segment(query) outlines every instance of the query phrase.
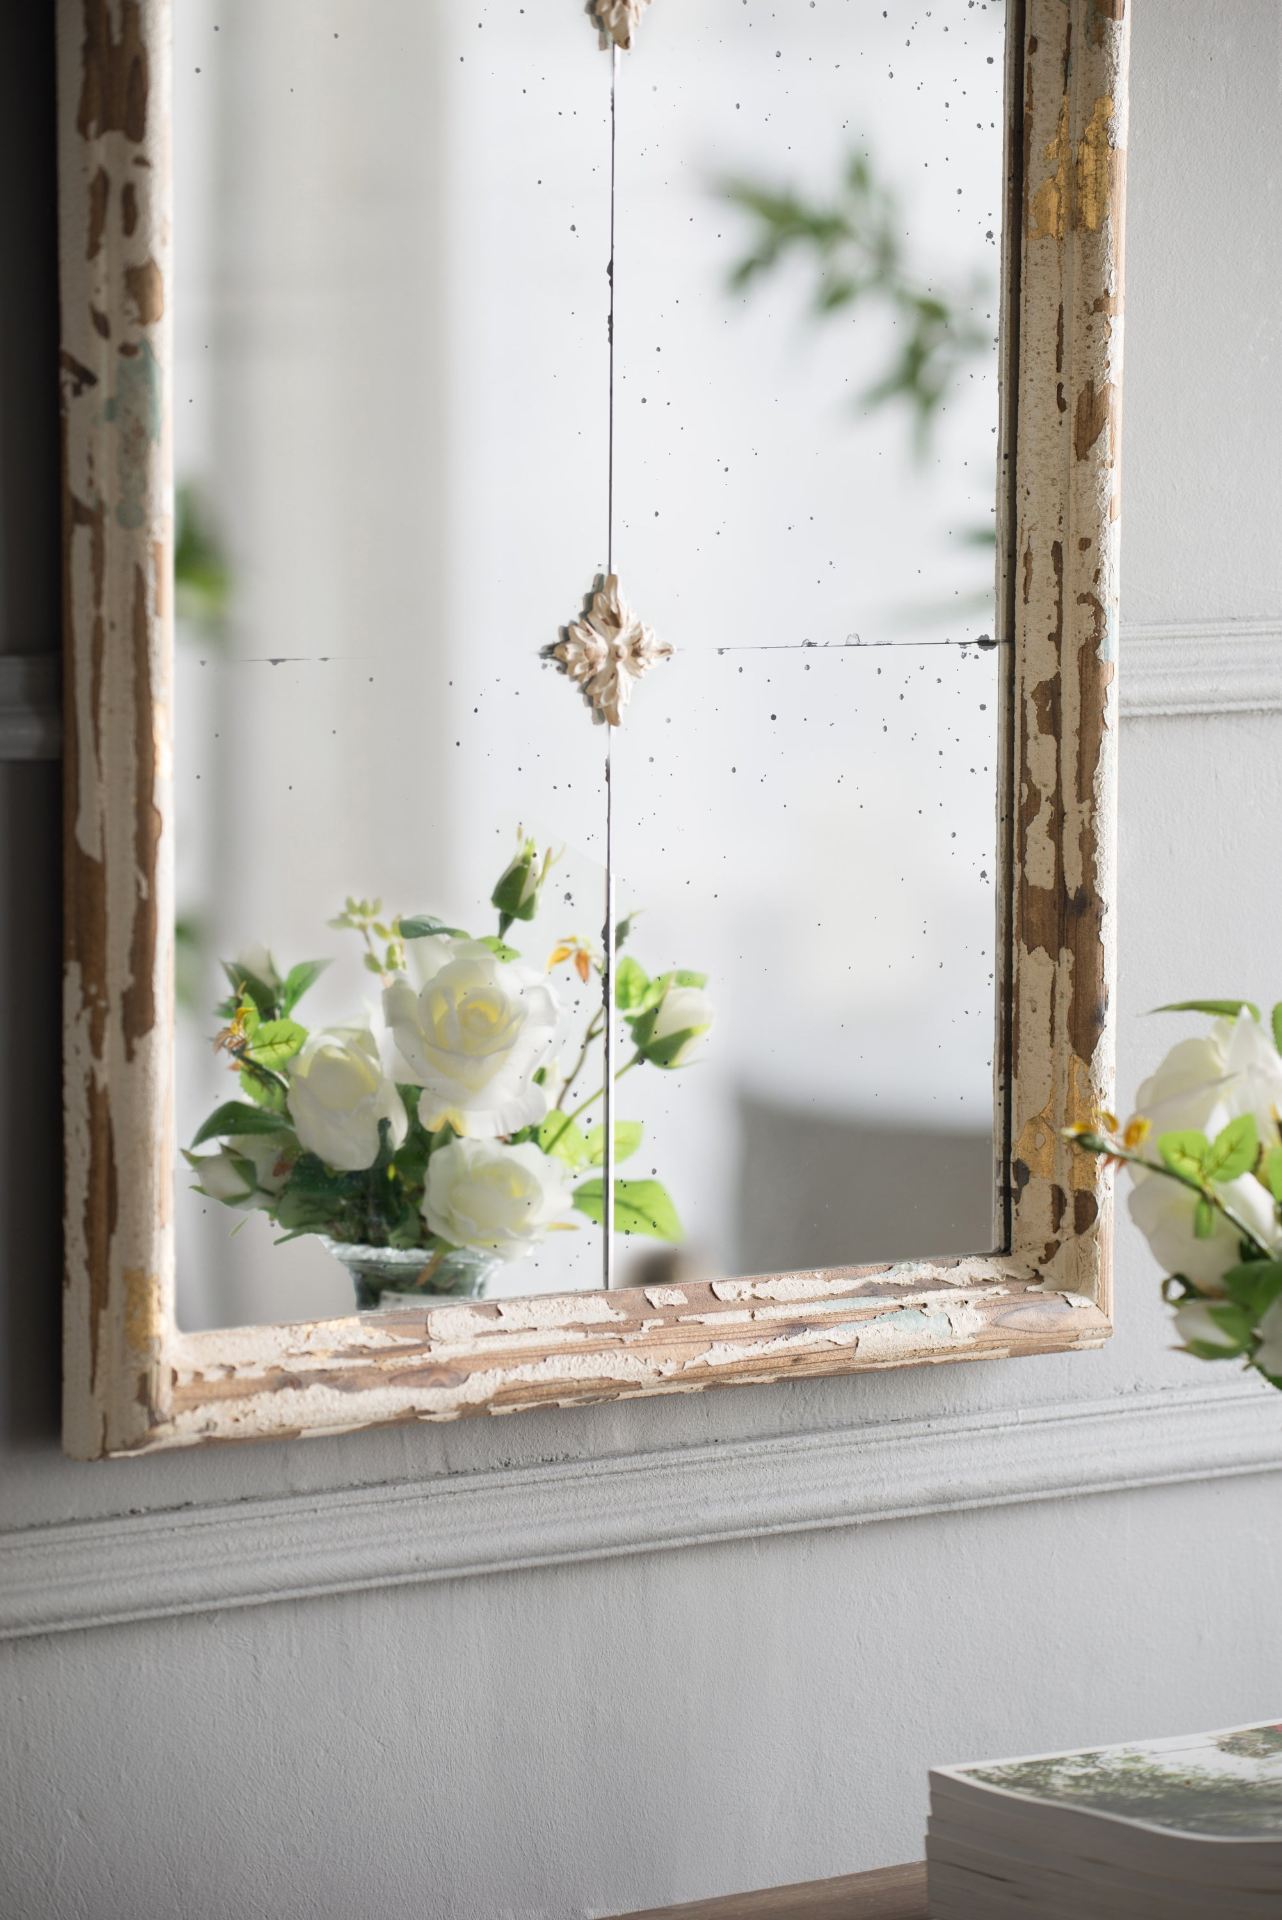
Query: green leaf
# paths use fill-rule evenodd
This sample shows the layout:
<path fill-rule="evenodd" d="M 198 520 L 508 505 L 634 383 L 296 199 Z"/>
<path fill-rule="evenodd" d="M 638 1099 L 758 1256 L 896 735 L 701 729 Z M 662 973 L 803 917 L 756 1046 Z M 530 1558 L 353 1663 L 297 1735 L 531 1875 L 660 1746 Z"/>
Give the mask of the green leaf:
<path fill-rule="evenodd" d="M 1271 1023 L 1275 1046 L 1280 1053 L 1282 1053 L 1282 1002 L 1280 1002 L 1272 1009 Z"/>
<path fill-rule="evenodd" d="M 1203 1178 L 1203 1164 L 1211 1146 L 1202 1132 L 1194 1130 L 1167 1133 L 1157 1140 L 1158 1151 L 1164 1163 L 1175 1173 L 1197 1180 Z"/>
<path fill-rule="evenodd" d="M 257 1064 L 277 1071 L 300 1050 L 307 1038 L 307 1030 L 297 1022 L 287 1019 L 266 1020 L 256 1029 L 245 1055 Z"/>
<path fill-rule="evenodd" d="M 332 962 L 328 959 L 301 962 L 291 968 L 283 984 L 281 998 L 282 1012 L 288 1016 L 297 1003 L 315 982 L 318 977 Z"/>
<path fill-rule="evenodd" d="M 1275 1147 L 1266 1156 L 1264 1167 L 1265 1177 L 1270 1191 L 1275 1201 L 1282 1206 L 1282 1147 Z"/>
<path fill-rule="evenodd" d="M 479 943 L 489 949 L 501 962 L 508 963 L 521 960 L 520 951 L 512 947 L 496 936 L 480 936 Z"/>
<path fill-rule="evenodd" d="M 674 984 L 681 987 L 687 987 L 700 989 L 707 988 L 708 974 L 687 970 L 677 970 L 674 976 Z"/>
<path fill-rule="evenodd" d="M 617 1179 L 614 1183 L 614 1210 L 616 1231 L 639 1234 L 669 1242 L 682 1242 L 684 1233 L 673 1203 L 662 1184 L 655 1180 L 626 1181 Z M 586 1182 L 574 1191 L 573 1200 L 574 1207 L 599 1225 L 604 1223 L 604 1182 L 600 1178 Z"/>
<path fill-rule="evenodd" d="M 1250 1317 L 1243 1309 L 1229 1304 L 1216 1303 L 1208 1306 L 1209 1317 L 1231 1345 L 1218 1344 L 1193 1338 L 1185 1341 L 1186 1348 L 1197 1357 L 1209 1360 L 1231 1358 L 1247 1349 L 1253 1342 L 1255 1330 Z"/>
<path fill-rule="evenodd" d="M 633 1121 L 619 1121 L 614 1123 L 614 1160 L 617 1164 L 632 1156 L 641 1146 L 644 1130 L 644 1123 Z M 587 1160 L 593 1165 L 602 1165 L 604 1160 L 604 1125 L 598 1125 L 590 1129 L 586 1137 Z"/>
<path fill-rule="evenodd" d="M 571 1168 L 580 1167 L 588 1158 L 588 1149 L 577 1123 L 564 1112 L 555 1110 L 544 1117 L 537 1130 L 537 1144 L 544 1153 L 558 1159 Z"/>
<path fill-rule="evenodd" d="M 422 914 L 400 918 L 396 924 L 402 940 L 411 940 L 445 934 L 452 937 L 469 938 L 464 930 L 448 925 L 431 915 Z"/>
<path fill-rule="evenodd" d="M 1211 1239 L 1214 1235 L 1215 1227 L 1215 1210 L 1209 1200 L 1202 1198 L 1196 1202 L 1194 1221 L 1194 1237 L 1201 1240 Z"/>
<path fill-rule="evenodd" d="M 274 1134 L 282 1131 L 281 1115 L 266 1111 L 260 1106 L 252 1106 L 236 1101 L 229 1101 L 221 1105 L 207 1118 L 193 1138 L 192 1147 L 197 1147 L 212 1138 L 233 1135 Z"/>
<path fill-rule="evenodd" d="M 643 1005 L 650 983 L 649 978 L 638 962 L 632 956 L 625 956 L 617 965 L 615 972 L 614 995 L 616 1008 L 626 1011 L 639 1010 Z"/>
<path fill-rule="evenodd" d="M 681 1064 L 679 1056 L 699 1035 L 702 1029 L 690 1028 L 681 1030 L 647 1042 L 643 1055 L 644 1061 L 664 1069 L 672 1069 Z"/>
<path fill-rule="evenodd" d="M 1259 1145 L 1255 1117 L 1250 1113 L 1233 1118 L 1217 1136 L 1203 1162 L 1203 1175 L 1209 1179 L 1223 1183 L 1236 1179 L 1254 1167 Z"/>
<path fill-rule="evenodd" d="M 1176 1011 L 1193 1011 L 1231 1019 L 1235 1019 L 1243 1008 L 1247 1008 L 1258 1023 L 1260 1016 L 1259 1008 L 1249 1000 L 1227 999 L 1220 1000 L 1208 999 L 1171 1003 L 1149 1010 L 1153 1012 Z"/>
<path fill-rule="evenodd" d="M 1223 1277 L 1223 1285 L 1232 1302 L 1244 1309 L 1256 1322 L 1282 1293 L 1282 1261 L 1252 1261 L 1226 1271 Z"/>
<path fill-rule="evenodd" d="M 640 909 L 635 909 L 616 923 L 615 936 L 615 949 L 617 953 L 632 933 Z"/>
<path fill-rule="evenodd" d="M 242 1091 L 259 1106 L 277 1115 L 287 1114 L 285 1091 L 275 1078 L 263 1073 L 258 1073 L 248 1066 L 241 1066 L 238 1078 Z"/>

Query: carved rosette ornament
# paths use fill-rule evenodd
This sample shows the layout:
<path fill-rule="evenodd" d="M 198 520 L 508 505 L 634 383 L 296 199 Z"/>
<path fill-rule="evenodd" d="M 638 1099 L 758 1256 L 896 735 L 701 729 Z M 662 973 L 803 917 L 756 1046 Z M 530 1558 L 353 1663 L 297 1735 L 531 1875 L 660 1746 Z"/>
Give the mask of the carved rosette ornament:
<path fill-rule="evenodd" d="M 672 656 L 674 649 L 640 620 L 621 593 L 617 575 L 599 576 L 581 617 L 562 630 L 561 641 L 545 651 L 580 689 L 596 721 L 618 727 L 634 686 L 655 664 Z"/>
<path fill-rule="evenodd" d="M 631 49 L 633 35 L 651 0 L 589 0 L 588 12 L 600 30 L 602 46 L 614 45 L 625 51 Z"/>

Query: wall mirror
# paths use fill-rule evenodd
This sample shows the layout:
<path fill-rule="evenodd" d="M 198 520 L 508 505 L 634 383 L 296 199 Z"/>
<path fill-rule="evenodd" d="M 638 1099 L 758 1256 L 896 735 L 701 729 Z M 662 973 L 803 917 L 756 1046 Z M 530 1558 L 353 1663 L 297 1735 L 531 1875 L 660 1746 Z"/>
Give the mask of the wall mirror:
<path fill-rule="evenodd" d="M 1058 1130 L 1108 1101 L 1126 35 L 1123 0 L 863 0 L 438 1 L 367 8 L 352 0 L 60 0 L 60 86 L 68 674 L 68 1447 L 87 1456 L 884 1366 L 1096 1346 L 1108 1333 L 1108 1175 L 1072 1157 Z"/>

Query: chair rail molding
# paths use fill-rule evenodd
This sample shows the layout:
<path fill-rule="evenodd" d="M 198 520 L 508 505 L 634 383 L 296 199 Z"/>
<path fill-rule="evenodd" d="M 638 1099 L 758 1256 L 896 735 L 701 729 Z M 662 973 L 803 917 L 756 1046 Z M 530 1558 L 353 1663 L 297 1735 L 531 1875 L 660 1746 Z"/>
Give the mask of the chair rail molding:
<path fill-rule="evenodd" d="M 1119 688 L 1122 716 L 1136 718 L 1199 714 L 1282 711 L 1282 618 L 1159 624 L 1122 624 Z"/>
<path fill-rule="evenodd" d="M 57 1523 L 0 1534 L 0 1639 L 784 1534 L 1282 1470 L 1282 1397 L 1260 1384 L 1217 1388 L 1197 1387 L 1051 1406 L 670 1449 L 595 1460 L 453 1474 L 417 1481 Z"/>

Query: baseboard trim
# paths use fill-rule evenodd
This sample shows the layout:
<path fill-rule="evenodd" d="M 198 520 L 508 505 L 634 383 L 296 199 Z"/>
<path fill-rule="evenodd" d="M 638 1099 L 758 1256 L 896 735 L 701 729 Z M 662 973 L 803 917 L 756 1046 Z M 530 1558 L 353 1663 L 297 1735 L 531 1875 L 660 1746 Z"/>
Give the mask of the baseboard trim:
<path fill-rule="evenodd" d="M 1197 1388 L 1019 1412 L 888 1423 L 874 1427 L 668 1450 L 592 1461 L 450 1475 L 415 1483 L 263 1499 L 91 1521 L 67 1522 L 0 1535 L 0 1639 L 738 1540 L 1282 1469 L 1282 1397 L 1261 1386 Z"/>
<path fill-rule="evenodd" d="M 1167 625 L 1122 625 L 1119 684 L 1122 716 L 1145 717 L 1207 713 L 1282 711 L 1282 620 L 1225 620 Z"/>

